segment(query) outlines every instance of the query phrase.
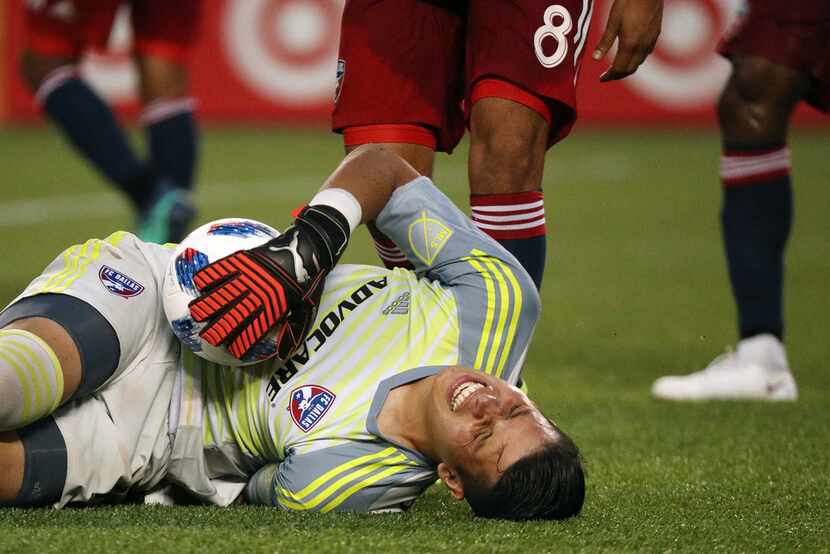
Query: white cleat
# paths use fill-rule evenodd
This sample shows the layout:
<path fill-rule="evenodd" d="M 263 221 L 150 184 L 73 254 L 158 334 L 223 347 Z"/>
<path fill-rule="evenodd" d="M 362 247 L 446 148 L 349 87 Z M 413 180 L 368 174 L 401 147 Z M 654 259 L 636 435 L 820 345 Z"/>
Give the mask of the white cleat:
<path fill-rule="evenodd" d="M 783 344 L 772 334 L 763 334 L 742 340 L 738 343 L 736 352 L 729 351 L 715 359 L 703 370 L 683 376 L 668 376 L 657 379 L 652 386 L 652 395 L 659 399 L 679 401 L 722 400 L 746 400 L 795 401 L 798 395 L 796 383 L 790 371 Z"/>

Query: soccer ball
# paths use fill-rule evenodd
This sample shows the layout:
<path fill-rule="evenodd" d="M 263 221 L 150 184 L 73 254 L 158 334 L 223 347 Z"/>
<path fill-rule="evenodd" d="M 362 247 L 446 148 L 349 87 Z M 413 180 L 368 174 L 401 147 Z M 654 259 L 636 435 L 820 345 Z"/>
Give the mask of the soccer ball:
<path fill-rule="evenodd" d="M 245 359 L 240 360 L 231 355 L 225 347 L 214 347 L 200 337 L 199 333 L 206 324 L 194 321 L 189 312 L 188 304 L 199 296 L 193 280 L 194 275 L 205 266 L 236 251 L 253 248 L 279 236 L 280 232 L 265 224 L 254 220 L 238 218 L 226 218 L 207 223 L 191 232 L 176 248 L 166 270 L 163 283 L 163 306 L 168 321 L 174 333 L 185 346 L 199 356 L 214 363 L 230 366 L 240 366 L 249 365 L 273 357 L 277 352 L 277 345 L 273 331 L 259 341 Z"/>

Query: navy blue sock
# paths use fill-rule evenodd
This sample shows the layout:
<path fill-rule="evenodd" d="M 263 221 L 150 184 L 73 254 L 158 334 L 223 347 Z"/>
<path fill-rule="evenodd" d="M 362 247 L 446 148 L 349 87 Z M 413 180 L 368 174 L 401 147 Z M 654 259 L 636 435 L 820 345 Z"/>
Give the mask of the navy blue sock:
<path fill-rule="evenodd" d="M 146 165 L 137 157 L 131 148 L 127 137 L 108 106 L 89 86 L 77 77 L 65 78 L 41 100 L 45 111 L 55 123 L 61 127 L 69 140 L 81 153 L 99 171 L 127 195 L 136 206 L 140 206 L 149 193 L 150 179 Z"/>
<path fill-rule="evenodd" d="M 166 107 L 174 112 L 162 118 L 150 120 L 146 127 L 151 162 L 158 176 L 177 188 L 191 189 L 194 181 L 194 170 L 198 153 L 198 131 L 192 111 L 192 101 L 178 99 L 158 101 L 149 109 L 157 113 L 162 112 Z"/>
<path fill-rule="evenodd" d="M 481 195 L 475 194 L 470 195 L 471 217 L 474 225 L 501 244 L 508 251 L 515 256 L 533 280 L 538 290 L 541 286 L 546 258 L 546 236 L 543 192 L 539 190 L 514 193 L 492 194 Z"/>
<path fill-rule="evenodd" d="M 724 186 L 721 222 L 730 278 L 738 312 L 738 325 L 741 339 L 763 333 L 770 333 L 782 340 L 784 331 L 782 302 L 785 248 L 792 224 L 792 197 L 789 170 L 789 154 L 784 146 L 754 150 L 726 146 L 721 166 L 721 173 Z"/>
<path fill-rule="evenodd" d="M 497 241 L 517 259 L 532 278 L 538 290 L 540 290 L 544 273 L 546 254 L 546 235 L 517 239 L 497 239 Z"/>

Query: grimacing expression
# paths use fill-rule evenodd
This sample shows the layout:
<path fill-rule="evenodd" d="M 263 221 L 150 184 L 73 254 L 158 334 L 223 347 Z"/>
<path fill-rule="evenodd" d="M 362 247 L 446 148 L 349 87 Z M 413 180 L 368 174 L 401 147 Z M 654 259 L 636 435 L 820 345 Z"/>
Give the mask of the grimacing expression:
<path fill-rule="evenodd" d="M 521 458 L 540 448 L 546 443 L 557 439 L 558 434 L 545 417 L 521 390 L 495 377 L 462 367 L 450 367 L 437 374 L 432 386 L 430 411 L 427 417 L 435 450 L 441 461 L 455 470 L 461 470 L 489 485 L 494 485 L 507 468 Z"/>

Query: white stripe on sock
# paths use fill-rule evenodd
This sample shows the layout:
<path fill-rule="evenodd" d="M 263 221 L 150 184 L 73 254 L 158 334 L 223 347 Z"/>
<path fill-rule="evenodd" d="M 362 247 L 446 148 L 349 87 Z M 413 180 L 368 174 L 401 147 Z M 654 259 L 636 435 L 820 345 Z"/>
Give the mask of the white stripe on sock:
<path fill-rule="evenodd" d="M 538 210 L 526 213 L 506 215 L 501 216 L 480 214 L 473 211 L 472 215 L 472 219 L 477 221 L 498 222 L 513 222 L 524 221 L 541 217 L 544 217 L 545 212 L 543 208 Z"/>
<path fill-rule="evenodd" d="M 40 105 L 44 105 L 51 93 L 68 81 L 77 77 L 77 68 L 73 65 L 65 65 L 57 68 L 48 74 L 43 80 L 37 90 L 34 97 L 36 102 Z"/>
<path fill-rule="evenodd" d="M 196 100 L 192 98 L 187 97 L 185 98 L 164 98 L 156 100 L 147 105 L 144 109 L 141 116 L 141 120 L 143 124 L 150 125 L 170 118 L 183 113 L 193 112 L 196 108 Z"/>
<path fill-rule="evenodd" d="M 474 220 L 473 223 L 477 228 L 484 230 L 484 229 L 497 230 L 518 230 L 544 226 L 544 219 L 533 221 L 528 223 L 504 225 L 506 224 L 494 225 L 480 222 Z"/>
<path fill-rule="evenodd" d="M 791 168 L 789 148 L 782 148 L 782 149 L 766 154 L 755 156 L 722 156 L 720 166 L 720 176 L 725 179 L 731 179 L 747 177 L 755 175 L 760 175 L 777 170 L 788 170 Z"/>
<path fill-rule="evenodd" d="M 758 175 L 781 169 L 790 169 L 791 165 L 788 158 L 783 160 L 776 160 L 758 164 L 749 167 L 729 168 L 721 168 L 720 175 L 725 178 L 748 177 L 746 176 Z"/>
<path fill-rule="evenodd" d="M 504 212 L 519 211 L 540 208 L 544 206 L 544 200 L 539 200 L 529 203 L 506 205 L 474 205 L 470 207 L 473 212 Z"/>

